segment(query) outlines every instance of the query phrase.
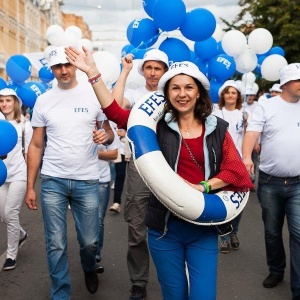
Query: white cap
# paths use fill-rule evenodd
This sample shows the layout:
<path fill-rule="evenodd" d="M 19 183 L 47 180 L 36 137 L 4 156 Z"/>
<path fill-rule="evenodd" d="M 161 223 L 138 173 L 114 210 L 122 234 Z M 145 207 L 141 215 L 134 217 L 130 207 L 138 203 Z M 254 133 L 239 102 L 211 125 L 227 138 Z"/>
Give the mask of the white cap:
<path fill-rule="evenodd" d="M 300 78 L 300 63 L 294 63 L 287 65 L 280 69 L 279 74 L 280 72 L 280 86 L 281 86 L 290 81 L 297 80 L 299 80 Z"/>
<path fill-rule="evenodd" d="M 10 88 L 3 88 L 5 89 L 1 89 L 0 92 L 0 96 L 14 96 L 19 100 L 20 106 L 22 106 L 22 102 L 20 98 L 15 91 L 16 90 L 14 90 Z"/>
<path fill-rule="evenodd" d="M 240 86 L 237 84 L 235 80 L 227 80 L 227 82 L 226 80 L 220 88 L 219 87 L 218 95 L 220 96 L 223 90 L 227 87 L 232 87 L 236 89 L 237 91 L 241 92 Z"/>
<path fill-rule="evenodd" d="M 150 50 L 149 50 L 145 53 L 143 58 L 140 62 L 138 66 L 138 72 L 142 75 L 144 75 L 143 68 L 144 63 L 147 61 L 159 61 L 165 63 L 168 68 L 169 64 L 168 57 L 166 53 L 158 49 L 152 49 Z"/>
<path fill-rule="evenodd" d="M 64 64 L 68 63 L 68 61 L 66 57 L 65 51 L 65 47 L 53 47 L 53 48 L 49 53 L 49 57 L 47 58 L 49 62 L 49 65 L 50 67 L 57 64 Z"/>
<path fill-rule="evenodd" d="M 256 95 L 259 89 L 258 85 L 255 83 L 252 85 L 246 85 L 246 86 L 242 91 L 242 95 Z"/>
<path fill-rule="evenodd" d="M 161 89 L 163 89 L 167 81 L 175 76 L 179 74 L 183 74 L 188 75 L 198 80 L 204 87 L 208 92 L 210 88 L 210 84 L 208 79 L 207 78 L 199 69 L 195 64 L 189 61 L 181 61 L 183 62 L 178 62 L 174 63 L 170 66 L 168 71 L 163 75 L 159 81 L 158 86 Z"/>
<path fill-rule="evenodd" d="M 282 91 L 282 89 L 280 89 L 280 84 L 277 83 L 273 84 L 273 86 L 268 90 L 271 92 L 277 92 L 281 93 Z"/>

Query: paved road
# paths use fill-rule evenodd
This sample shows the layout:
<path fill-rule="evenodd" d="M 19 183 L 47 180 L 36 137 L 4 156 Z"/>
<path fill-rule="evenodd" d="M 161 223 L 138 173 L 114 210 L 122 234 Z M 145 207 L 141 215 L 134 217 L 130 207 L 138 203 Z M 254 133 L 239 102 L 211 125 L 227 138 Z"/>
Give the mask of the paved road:
<path fill-rule="evenodd" d="M 291 299 L 291 293 L 289 287 L 289 269 L 288 267 L 284 281 L 273 289 L 265 289 L 261 283 L 268 274 L 265 258 L 263 235 L 263 228 L 260 213 L 260 208 L 255 194 L 251 193 L 250 199 L 246 207 L 241 221 L 239 234 L 241 245 L 239 250 L 219 255 L 218 292 L 218 300 L 287 300 Z M 105 222 L 105 243 L 103 253 L 103 264 L 105 268 L 105 272 L 99 276 L 100 282 L 99 289 L 95 295 L 89 294 L 85 287 L 83 273 L 79 261 L 79 249 L 75 234 L 72 216 L 69 210 L 68 215 L 68 230 L 69 234 L 68 249 L 72 287 L 72 300 L 100 299 L 105 300 L 127 300 L 129 296 L 130 283 L 126 263 L 127 239 L 127 225 L 123 218 L 123 214 L 115 214 L 108 211 Z M 49 291 L 50 283 L 47 269 L 45 251 L 41 210 L 30 212 L 24 204 L 21 211 L 21 224 L 30 236 L 19 252 L 17 269 L 10 271 L 0 271 L 0 300 L 40 300 L 49 299 Z M 162 299 L 154 268 L 151 264 L 149 285 L 147 289 L 148 293 L 147 300 L 157 300 Z M 5 258 L 6 240 L 6 227 L 0 222 L 0 266 L 2 266 Z M 285 227 L 285 242 L 288 246 L 287 232 Z"/>

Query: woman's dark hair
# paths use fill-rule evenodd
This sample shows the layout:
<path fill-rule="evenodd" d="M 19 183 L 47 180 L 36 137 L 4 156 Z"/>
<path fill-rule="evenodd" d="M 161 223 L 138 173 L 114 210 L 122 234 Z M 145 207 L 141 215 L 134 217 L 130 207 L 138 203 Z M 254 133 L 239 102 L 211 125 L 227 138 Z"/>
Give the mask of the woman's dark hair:
<path fill-rule="evenodd" d="M 221 93 L 218 104 L 219 108 L 222 109 L 225 105 L 225 103 L 224 94 L 228 92 L 228 91 L 231 86 L 226 86 Z M 236 109 L 240 110 L 242 107 L 243 102 L 243 98 L 240 91 L 236 89 L 238 95 L 235 108 Z"/>
<path fill-rule="evenodd" d="M 200 81 L 195 78 L 191 76 L 197 85 L 199 91 L 200 97 L 197 99 L 195 107 L 194 114 L 195 118 L 202 122 L 204 120 L 212 113 L 213 105 L 208 92 L 201 83 Z M 171 120 L 169 121 L 178 121 L 179 117 L 179 115 L 178 111 L 174 108 L 169 99 L 168 94 L 169 85 L 172 78 L 170 78 L 166 83 L 163 90 L 165 97 L 166 101 L 165 106 L 165 112 L 171 112 L 172 116 Z M 183 75 L 187 75 L 182 73 L 181 73 Z"/>

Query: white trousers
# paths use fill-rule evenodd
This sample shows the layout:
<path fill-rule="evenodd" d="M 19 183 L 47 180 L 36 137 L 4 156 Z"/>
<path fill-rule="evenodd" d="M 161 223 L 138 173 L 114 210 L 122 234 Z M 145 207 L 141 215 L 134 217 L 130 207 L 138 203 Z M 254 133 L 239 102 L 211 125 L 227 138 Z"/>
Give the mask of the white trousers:
<path fill-rule="evenodd" d="M 24 238 L 26 233 L 20 225 L 19 218 L 20 209 L 25 196 L 26 190 L 26 181 L 16 181 L 14 182 L 5 182 L 0 188 L 0 215 L 1 221 L 7 225 L 7 258 L 15 259 L 17 258 L 19 241 L 20 239 Z"/>

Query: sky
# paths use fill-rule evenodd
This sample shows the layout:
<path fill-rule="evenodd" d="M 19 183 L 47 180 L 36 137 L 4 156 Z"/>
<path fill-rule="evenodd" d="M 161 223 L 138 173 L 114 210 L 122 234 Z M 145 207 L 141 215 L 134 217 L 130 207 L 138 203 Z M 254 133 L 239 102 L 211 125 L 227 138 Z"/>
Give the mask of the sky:
<path fill-rule="evenodd" d="M 124 45 L 128 44 L 126 34 L 126 30 L 129 24 L 136 18 L 150 18 L 143 8 L 143 0 L 64 0 L 64 4 L 61 8 L 66 13 L 74 13 L 77 15 L 83 16 L 84 21 L 88 24 L 93 34 L 92 40 L 98 40 L 98 44 L 104 45 L 109 43 L 110 45 L 115 44 L 117 48 L 120 48 L 122 44 Z M 195 8 L 205 8 L 215 15 L 217 24 L 224 28 L 220 16 L 228 21 L 232 21 L 240 11 L 240 8 L 237 4 L 239 0 L 182 0 L 185 4 L 187 12 Z"/>

